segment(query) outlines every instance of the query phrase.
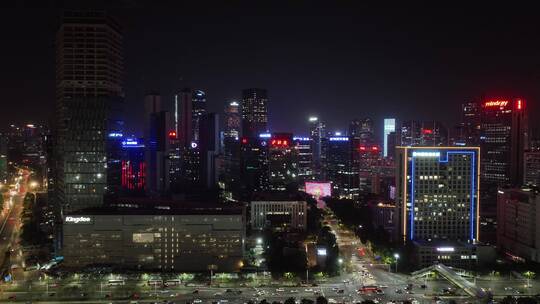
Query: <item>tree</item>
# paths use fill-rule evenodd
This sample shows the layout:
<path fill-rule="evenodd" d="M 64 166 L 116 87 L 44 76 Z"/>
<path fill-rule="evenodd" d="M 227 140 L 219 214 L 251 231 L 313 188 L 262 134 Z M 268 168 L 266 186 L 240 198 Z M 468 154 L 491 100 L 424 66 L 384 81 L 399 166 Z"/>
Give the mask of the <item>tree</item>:
<path fill-rule="evenodd" d="M 324 297 L 322 296 L 320 296 L 316 298 L 316 304 L 328 304 L 328 300 Z"/>
<path fill-rule="evenodd" d="M 296 304 L 295 298 L 291 297 L 290 297 L 284 301 L 284 304 Z"/>
<path fill-rule="evenodd" d="M 268 304 L 267 300 L 265 299 L 264 299 L 260 301 L 259 304 Z"/>
<path fill-rule="evenodd" d="M 375 304 L 375 302 L 371 300 L 364 300 L 360 303 L 363 304 Z"/>
<path fill-rule="evenodd" d="M 506 297 L 502 299 L 500 303 L 503 304 L 515 304 L 517 303 L 515 298 L 511 296 L 506 296 Z"/>
<path fill-rule="evenodd" d="M 301 302 L 301 304 L 314 304 L 314 301 L 310 299 L 302 299 Z"/>
<path fill-rule="evenodd" d="M 521 297 L 517 299 L 517 304 L 534 304 L 539 303 L 534 298 L 530 297 Z"/>

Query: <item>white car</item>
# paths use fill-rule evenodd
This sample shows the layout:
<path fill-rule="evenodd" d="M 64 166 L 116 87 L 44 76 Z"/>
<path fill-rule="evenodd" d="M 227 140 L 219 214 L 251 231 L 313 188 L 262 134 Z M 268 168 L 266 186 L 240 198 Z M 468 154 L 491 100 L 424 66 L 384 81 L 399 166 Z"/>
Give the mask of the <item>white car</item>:
<path fill-rule="evenodd" d="M 202 303 L 202 300 L 200 299 L 195 299 L 194 298 L 193 303 L 197 304 L 198 303 Z"/>
<path fill-rule="evenodd" d="M 313 292 L 313 289 L 311 288 L 307 288 L 306 290 L 305 288 L 305 292 Z"/>
<path fill-rule="evenodd" d="M 283 288 L 278 288 L 277 287 L 276 292 L 283 292 L 286 290 Z"/>

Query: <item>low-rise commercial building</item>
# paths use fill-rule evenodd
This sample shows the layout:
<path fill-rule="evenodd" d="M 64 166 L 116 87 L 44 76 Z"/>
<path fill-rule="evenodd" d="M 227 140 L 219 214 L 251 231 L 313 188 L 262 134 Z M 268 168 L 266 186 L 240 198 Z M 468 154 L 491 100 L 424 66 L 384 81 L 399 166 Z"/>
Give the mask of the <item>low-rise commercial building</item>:
<path fill-rule="evenodd" d="M 305 230 L 307 226 L 307 205 L 305 201 L 251 201 L 251 227 L 255 230 L 261 230 L 268 228 L 279 231 L 290 230 Z"/>
<path fill-rule="evenodd" d="M 140 269 L 174 271 L 205 271 L 211 267 L 218 271 L 228 272 L 240 270 L 243 265 L 243 260 L 246 222 L 244 208 L 238 207 L 218 207 L 178 208 L 159 206 L 160 207 L 137 209 L 101 209 L 85 210 L 63 217 L 63 246 L 64 266 L 77 268 L 92 265 L 112 265 L 128 269 Z"/>

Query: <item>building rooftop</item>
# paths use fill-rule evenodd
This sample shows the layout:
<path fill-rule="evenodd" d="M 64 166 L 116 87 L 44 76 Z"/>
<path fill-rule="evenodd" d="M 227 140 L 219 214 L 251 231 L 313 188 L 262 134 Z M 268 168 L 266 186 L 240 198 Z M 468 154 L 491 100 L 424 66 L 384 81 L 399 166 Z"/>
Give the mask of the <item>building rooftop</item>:
<path fill-rule="evenodd" d="M 133 199 L 123 199 L 106 206 L 83 209 L 67 214 L 68 215 L 228 215 L 243 214 L 244 210 L 244 206 L 240 204 L 231 204 L 233 203 L 222 204 L 215 202 L 193 202 L 177 201 L 143 198 L 145 199 L 137 198 Z"/>

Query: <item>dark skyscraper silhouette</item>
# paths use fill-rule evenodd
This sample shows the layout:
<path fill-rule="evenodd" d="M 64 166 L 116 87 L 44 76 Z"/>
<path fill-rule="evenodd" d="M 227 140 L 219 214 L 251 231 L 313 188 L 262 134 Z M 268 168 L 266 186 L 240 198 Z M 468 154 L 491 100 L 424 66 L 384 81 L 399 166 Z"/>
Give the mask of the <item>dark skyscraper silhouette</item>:
<path fill-rule="evenodd" d="M 268 104 L 267 92 L 265 89 L 252 88 L 243 90 L 242 111 L 242 128 L 244 137 L 257 137 L 259 134 L 267 131 L 268 111 L 267 102 Z"/>
<path fill-rule="evenodd" d="M 113 19 L 101 12 L 66 12 L 57 33 L 56 50 L 56 77 L 57 117 L 55 155 L 56 197 L 66 212 L 89 207 L 102 205 L 107 182 L 107 161 L 106 142 L 108 133 L 121 131 L 122 123 L 115 111 L 119 109 L 123 96 L 123 39 L 120 27 Z"/>

